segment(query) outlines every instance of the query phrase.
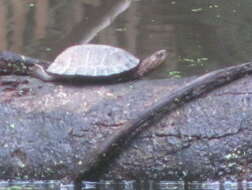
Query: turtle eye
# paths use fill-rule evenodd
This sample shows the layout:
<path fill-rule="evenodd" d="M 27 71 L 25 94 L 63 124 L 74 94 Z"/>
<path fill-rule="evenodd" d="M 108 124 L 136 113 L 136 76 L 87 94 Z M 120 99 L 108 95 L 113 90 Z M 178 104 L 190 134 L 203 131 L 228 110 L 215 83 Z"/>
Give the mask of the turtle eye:
<path fill-rule="evenodd" d="M 161 58 L 165 58 L 167 54 L 167 51 L 165 50 L 160 50 L 157 55 L 157 56 Z"/>

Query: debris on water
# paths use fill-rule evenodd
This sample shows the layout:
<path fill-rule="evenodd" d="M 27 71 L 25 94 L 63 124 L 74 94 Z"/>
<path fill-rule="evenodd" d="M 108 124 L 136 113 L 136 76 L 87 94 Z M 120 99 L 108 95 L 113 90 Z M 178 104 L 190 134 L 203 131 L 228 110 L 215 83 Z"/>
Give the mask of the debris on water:
<path fill-rule="evenodd" d="M 33 3 L 29 3 L 29 7 L 31 8 L 35 7 L 35 4 Z"/>

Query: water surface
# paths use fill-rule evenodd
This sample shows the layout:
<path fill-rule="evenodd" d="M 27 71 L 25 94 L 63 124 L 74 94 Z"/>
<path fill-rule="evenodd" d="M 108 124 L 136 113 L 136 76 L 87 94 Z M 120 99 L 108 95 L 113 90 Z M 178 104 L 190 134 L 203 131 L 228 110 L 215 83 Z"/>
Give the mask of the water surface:
<path fill-rule="evenodd" d="M 245 181 L 238 182 L 234 181 L 227 181 L 199 182 L 195 181 L 186 183 L 182 181 L 133 181 L 135 180 L 127 181 L 124 180 L 120 181 L 102 181 L 96 182 L 84 181 L 82 185 L 82 190 L 187 190 L 245 190 L 252 190 L 252 183 Z M 73 190 L 73 185 L 69 184 L 65 185 L 61 185 L 59 181 L 16 181 L 8 182 L 0 181 L 0 190 Z"/>
<path fill-rule="evenodd" d="M 155 78 L 165 78 L 171 75 L 176 76 L 189 76 L 203 73 L 230 65 L 237 64 L 250 60 L 252 56 L 252 23 L 252 2 L 248 0 L 243 0 L 239 1 L 235 0 L 189 0 L 185 1 L 177 0 L 76 0 L 72 1 L 66 0 L 30 0 L 26 1 L 14 0 L 0 0 L 0 50 L 10 50 L 35 57 L 52 60 L 63 50 L 70 45 L 88 43 L 98 43 L 107 44 L 124 48 L 141 58 L 145 57 L 158 49 L 167 49 L 169 53 L 166 63 L 151 76 Z"/>

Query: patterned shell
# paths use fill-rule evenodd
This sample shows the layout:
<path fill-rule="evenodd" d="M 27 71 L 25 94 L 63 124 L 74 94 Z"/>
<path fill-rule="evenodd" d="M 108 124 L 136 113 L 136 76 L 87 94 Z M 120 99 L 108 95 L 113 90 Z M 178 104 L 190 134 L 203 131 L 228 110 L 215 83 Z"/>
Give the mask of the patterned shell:
<path fill-rule="evenodd" d="M 86 45 L 72 46 L 61 53 L 49 67 L 47 70 L 49 73 L 57 75 L 74 77 L 78 76 L 89 77 L 104 77 L 108 76 L 117 75 L 131 70 L 137 67 L 140 61 L 130 53 L 122 49 L 104 45 L 95 45 L 90 44 Z"/>

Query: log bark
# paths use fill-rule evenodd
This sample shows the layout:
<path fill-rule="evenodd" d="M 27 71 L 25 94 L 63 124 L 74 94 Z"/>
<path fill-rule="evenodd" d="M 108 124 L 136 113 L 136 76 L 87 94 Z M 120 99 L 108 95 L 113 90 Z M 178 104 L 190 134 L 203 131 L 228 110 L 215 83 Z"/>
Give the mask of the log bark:
<path fill-rule="evenodd" d="M 251 168 L 249 159 L 251 143 L 249 143 L 251 123 L 251 94 L 249 90 L 251 78 L 247 77 L 208 94 L 209 91 L 235 80 L 251 72 L 251 62 L 241 65 L 216 71 L 195 79 L 166 80 L 154 81 L 141 81 L 110 85 L 80 85 L 52 83 L 46 83 L 27 77 L 1 77 L 1 83 L 0 114 L 1 121 L 0 138 L 0 165 L 1 169 L 0 178 L 11 178 L 24 176 L 28 178 L 46 179 L 50 178 L 57 179 L 68 177 L 72 179 L 93 178 L 100 176 L 111 178 L 134 178 L 139 177 L 158 178 L 203 177 L 215 177 L 219 175 L 235 174 L 245 176 Z M 128 142 L 144 128 L 144 132 L 130 144 L 127 148 L 123 145 Z M 194 101 L 182 107 L 186 101 Z M 192 166 L 197 169 L 190 170 Z M 199 98 L 202 94 L 206 96 L 193 100 Z M 152 127 L 147 129 L 147 125 Z M 221 156 L 224 151 L 225 155 Z"/>
<path fill-rule="evenodd" d="M 228 83 L 245 75 L 251 73 L 252 69 L 252 63 L 247 63 L 240 65 L 227 68 L 211 72 L 200 77 L 195 79 L 170 93 L 152 106 L 151 106 L 141 113 L 140 113 L 138 117 L 130 121 L 124 126 L 109 137 L 107 138 L 105 142 L 100 144 L 97 148 L 92 151 L 89 159 L 87 159 L 86 163 L 84 168 L 86 169 L 81 176 L 85 178 L 90 175 L 89 169 L 93 174 L 93 171 L 99 169 L 104 165 L 110 160 L 111 162 L 111 154 L 117 154 L 130 137 L 134 136 L 142 130 L 152 125 L 156 121 L 158 121 L 166 115 L 177 108 L 194 99 L 199 97 L 204 94 L 216 88 Z"/>

